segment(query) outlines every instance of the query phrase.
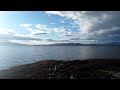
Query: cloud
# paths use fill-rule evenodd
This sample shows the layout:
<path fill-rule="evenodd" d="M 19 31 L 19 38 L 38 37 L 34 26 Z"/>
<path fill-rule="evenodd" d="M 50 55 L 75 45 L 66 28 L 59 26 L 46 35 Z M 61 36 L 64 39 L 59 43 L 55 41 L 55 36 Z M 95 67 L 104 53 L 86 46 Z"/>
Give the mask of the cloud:
<path fill-rule="evenodd" d="M 61 12 L 55 11 L 47 11 L 45 12 L 49 14 L 49 15 L 53 14 L 63 16 L 65 15 L 61 14 Z"/>
<path fill-rule="evenodd" d="M 37 35 L 46 34 L 48 33 L 43 32 L 39 32 L 41 33 L 35 33 L 32 35 Z"/>
<path fill-rule="evenodd" d="M 68 32 L 63 34 L 62 36 L 79 36 L 79 33 L 77 32 L 69 32 L 71 31 Z"/>
<path fill-rule="evenodd" d="M 1 28 L 0 31 L 0 38 L 2 38 L 10 40 L 19 40 L 19 41 L 24 43 L 26 40 L 26 42 L 31 44 L 32 43 L 40 44 L 41 41 L 47 44 L 53 42 L 51 43 L 62 42 L 77 42 L 77 41 L 81 43 L 103 43 L 108 42 L 119 41 L 120 39 L 120 11 L 47 11 L 45 12 L 49 15 L 57 15 L 61 17 L 60 20 L 61 23 L 65 23 L 65 21 L 67 22 L 66 25 L 68 25 L 67 29 L 65 25 L 61 26 L 57 25 L 56 24 L 54 28 L 54 23 L 49 23 L 52 24 L 52 27 L 46 26 L 48 25 L 38 24 L 20 24 L 21 27 L 23 27 L 23 29 L 29 31 L 29 34 L 25 36 L 18 33 L 11 29 L 7 29 Z M 54 40 L 48 37 L 48 39 L 41 40 L 40 37 L 40 35 L 47 37 L 48 34 L 48 36 L 52 35 L 54 34 L 56 38 L 57 37 L 56 39 L 61 38 L 61 40 Z M 63 39 L 64 37 L 68 39 Z M 39 37 L 40 38 L 35 38 L 35 37 Z M 59 22 L 59 19 L 58 20 Z M 68 24 L 69 22 L 69 25 Z"/>
<path fill-rule="evenodd" d="M 104 42 L 115 41 L 119 39 L 120 39 L 120 37 L 119 37 L 118 36 L 118 34 L 120 35 L 120 27 L 119 29 L 120 25 L 120 11 L 48 11 L 45 13 L 51 14 L 58 15 L 62 17 L 67 17 L 65 18 L 71 19 L 73 20 L 75 25 L 78 25 L 80 31 L 80 35 L 79 35 L 81 39 L 92 40 L 94 41 L 95 40 L 99 42 Z"/>
<path fill-rule="evenodd" d="M 33 25 L 31 24 L 21 24 L 19 25 L 25 28 L 27 28 Z"/>
<path fill-rule="evenodd" d="M 0 39 L 2 38 L 3 40 L 7 40 L 9 42 L 21 44 L 34 45 L 42 45 L 51 44 L 63 42 L 69 42 L 69 40 L 65 39 L 59 40 L 55 40 L 50 38 L 46 39 L 40 39 L 40 37 L 38 38 L 33 37 L 35 36 L 48 34 L 49 32 L 53 33 L 57 33 L 63 35 L 61 34 L 66 34 L 70 32 L 63 27 L 65 26 L 63 26 L 56 28 L 52 27 L 54 28 L 49 28 L 43 27 L 46 25 L 42 25 L 42 27 L 39 23 L 39 25 L 38 24 L 35 26 L 39 26 L 37 29 L 35 28 L 30 28 L 32 29 L 30 33 L 31 34 L 25 35 L 23 33 L 23 35 L 16 32 L 14 31 L 16 30 L 10 29 L 3 28 L 3 30 L 1 27 L 0 32 Z M 24 27 L 28 29 L 30 27 L 27 27 L 27 25 Z M 42 30 L 38 29 L 38 28 L 42 28 Z M 47 30 L 43 30 L 44 28 Z"/>
<path fill-rule="evenodd" d="M 78 26 L 75 22 L 71 22 L 69 27 L 76 28 L 78 28 Z M 71 27 L 71 25 L 72 25 L 72 26 Z"/>
<path fill-rule="evenodd" d="M 31 28 L 32 24 L 20 24 L 21 27 L 25 28 L 25 30 L 27 30 L 31 32 L 33 32 L 33 29 Z"/>
<path fill-rule="evenodd" d="M 65 23 L 66 22 L 62 20 L 61 23 Z"/>
<path fill-rule="evenodd" d="M 19 34 L 14 30 L 12 29 L 4 28 L 0 28 L 0 39 L 9 40 L 13 39 L 22 40 L 41 40 L 37 38 L 35 38 L 29 37 L 25 35 Z"/>
<path fill-rule="evenodd" d="M 48 39 L 44 39 L 47 41 L 52 42 L 56 42 L 58 40 Z"/>
<path fill-rule="evenodd" d="M 65 28 L 59 27 L 61 28 L 54 28 L 50 30 L 57 33 L 64 33 L 68 32 Z"/>
<path fill-rule="evenodd" d="M 36 25 L 35 26 L 35 27 L 41 30 L 47 30 L 47 27 L 44 25 L 38 24 Z"/>
<path fill-rule="evenodd" d="M 47 40 L 41 40 L 43 39 L 39 40 L 10 40 L 9 42 L 21 44 L 32 45 L 43 45 L 54 44 L 55 42 Z"/>
<path fill-rule="evenodd" d="M 32 32 L 31 35 L 36 35 L 47 34 L 47 32 L 38 30 L 39 31 Z"/>
<path fill-rule="evenodd" d="M 35 24 L 33 29 L 33 27 L 29 27 L 33 24 L 20 24 L 20 26 L 21 26 L 26 30 L 30 31 L 30 34 L 27 36 L 32 37 L 38 35 L 43 35 L 48 33 L 47 30 L 49 29 L 45 26 L 47 25 Z"/>
<path fill-rule="evenodd" d="M 1 40 L 2 39 L 11 40 L 15 40 L 13 39 L 18 40 L 41 40 L 38 38 L 33 38 L 25 36 L 20 35 L 22 36 L 10 35 L 0 35 Z"/>
<path fill-rule="evenodd" d="M 23 27 L 24 25 L 26 30 L 31 31 L 31 33 L 27 36 L 31 37 L 41 35 L 45 35 L 49 33 L 52 33 L 59 34 L 58 37 L 61 36 L 75 36 L 76 34 L 72 32 L 69 30 L 68 30 L 63 26 L 59 27 L 55 27 L 49 28 L 45 25 L 39 24 L 33 25 L 35 28 L 28 27 L 32 25 L 27 24 L 23 25 L 25 24 L 21 24 Z"/>
<path fill-rule="evenodd" d="M 55 39 L 34 39 L 28 40 L 30 39 L 26 40 L 28 39 L 24 40 L 19 40 L 15 39 L 13 40 L 9 40 L 9 42 L 21 44 L 32 45 L 46 45 L 58 43 L 65 43 L 74 42 L 68 39 L 59 39 L 53 40 Z"/>
<path fill-rule="evenodd" d="M 80 40 L 80 38 L 70 38 L 70 40 Z"/>
<path fill-rule="evenodd" d="M 0 28 L 0 34 L 5 35 L 13 35 L 17 33 L 13 30 L 8 28 Z"/>
<path fill-rule="evenodd" d="M 97 31 L 94 32 L 98 35 L 107 35 L 120 34 L 120 27 L 110 27 L 112 28 L 101 29 Z"/>
<path fill-rule="evenodd" d="M 31 32 L 33 32 L 35 31 L 31 28 L 28 27 L 26 28 L 25 29 Z"/>

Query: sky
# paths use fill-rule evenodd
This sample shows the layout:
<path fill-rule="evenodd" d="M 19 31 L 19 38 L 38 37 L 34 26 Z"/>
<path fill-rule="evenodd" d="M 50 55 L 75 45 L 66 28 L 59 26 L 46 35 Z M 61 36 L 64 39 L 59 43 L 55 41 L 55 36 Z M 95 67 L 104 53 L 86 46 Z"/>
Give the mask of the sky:
<path fill-rule="evenodd" d="M 0 11 L 0 42 L 8 42 L 21 44 L 34 45 L 42 45 L 58 43 L 81 43 L 86 44 L 103 43 L 120 42 L 120 11 Z"/>

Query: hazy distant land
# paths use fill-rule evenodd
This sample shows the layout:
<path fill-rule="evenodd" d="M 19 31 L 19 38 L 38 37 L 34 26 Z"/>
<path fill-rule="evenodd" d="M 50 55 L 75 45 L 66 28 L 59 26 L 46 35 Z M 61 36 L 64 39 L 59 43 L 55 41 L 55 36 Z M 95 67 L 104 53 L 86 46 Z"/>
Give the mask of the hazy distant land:
<path fill-rule="evenodd" d="M 115 46 L 113 45 L 117 46 L 115 45 L 119 46 L 120 44 L 120 42 L 110 42 L 112 43 L 108 43 L 98 44 L 100 43 L 96 44 L 90 44 L 76 43 L 57 43 L 53 44 L 39 45 L 29 45 L 32 46 L 113 46 L 111 45 Z M 11 42 L 0 42 L 0 45 L 7 46 L 5 45 L 10 46 L 17 46 L 15 45 L 20 46 L 30 46 L 26 44 L 13 43 Z"/>
<path fill-rule="evenodd" d="M 5 70 L 1 70 L 0 73 L 0 79 L 120 79 L 120 60 L 116 60 L 108 59 L 107 60 L 101 59 L 95 59 L 93 60 L 82 60 L 84 61 L 78 60 L 69 61 L 55 60 L 45 60 L 30 64 L 22 65 L 13 67 L 9 69 Z"/>

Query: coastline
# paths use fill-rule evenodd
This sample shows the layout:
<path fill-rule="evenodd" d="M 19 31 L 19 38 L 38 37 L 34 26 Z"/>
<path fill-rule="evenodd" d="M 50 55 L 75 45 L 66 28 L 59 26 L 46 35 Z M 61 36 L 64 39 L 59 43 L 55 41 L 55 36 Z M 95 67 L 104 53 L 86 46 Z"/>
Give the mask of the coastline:
<path fill-rule="evenodd" d="M 87 60 L 73 60 L 68 61 L 60 60 L 45 60 L 29 64 L 21 65 L 13 67 L 12 67 L 9 69 L 4 70 L 0 70 L 0 79 L 120 79 L 120 59 L 89 59 Z"/>

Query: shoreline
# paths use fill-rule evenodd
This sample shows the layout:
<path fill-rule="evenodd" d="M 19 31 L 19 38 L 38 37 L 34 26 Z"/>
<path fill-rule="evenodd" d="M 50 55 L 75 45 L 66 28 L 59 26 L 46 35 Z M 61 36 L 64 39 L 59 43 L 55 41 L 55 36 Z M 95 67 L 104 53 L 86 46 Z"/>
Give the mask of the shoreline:
<path fill-rule="evenodd" d="M 29 64 L 21 65 L 13 67 L 12 67 L 9 69 L 4 70 L 0 70 L 0 79 L 120 79 L 120 59 L 87 59 L 85 60 L 66 60 L 68 61 L 60 60 L 44 60 Z"/>

